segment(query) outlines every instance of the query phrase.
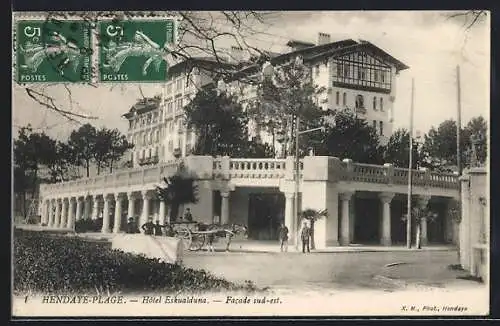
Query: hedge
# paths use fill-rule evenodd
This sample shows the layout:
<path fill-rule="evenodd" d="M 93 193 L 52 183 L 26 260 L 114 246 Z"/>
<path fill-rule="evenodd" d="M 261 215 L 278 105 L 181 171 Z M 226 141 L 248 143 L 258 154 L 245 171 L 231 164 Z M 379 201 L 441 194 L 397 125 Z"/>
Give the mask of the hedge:
<path fill-rule="evenodd" d="M 46 234 L 39 232 L 16 230 L 14 238 L 14 292 L 18 294 L 25 293 L 94 293 L 98 292 L 111 293 L 121 293 L 146 291 L 151 292 L 159 291 L 169 293 L 181 290 L 185 292 L 194 292 L 232 290 L 258 291 L 252 281 L 247 281 L 244 285 L 236 284 L 214 276 L 203 270 L 196 270 L 173 264 L 168 264 L 154 259 L 114 250 L 101 244 L 84 241 L 80 239 Z"/>

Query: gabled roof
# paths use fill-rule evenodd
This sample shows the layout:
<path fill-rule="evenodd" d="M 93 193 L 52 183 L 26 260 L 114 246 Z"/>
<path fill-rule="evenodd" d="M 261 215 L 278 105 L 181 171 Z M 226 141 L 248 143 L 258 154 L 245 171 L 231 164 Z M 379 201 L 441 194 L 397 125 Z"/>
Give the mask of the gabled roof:
<path fill-rule="evenodd" d="M 128 112 L 122 115 L 124 117 L 128 119 L 132 117 L 136 114 L 140 114 L 148 112 L 156 109 L 160 106 L 161 98 L 157 97 L 152 97 L 154 98 L 147 98 L 138 100 L 131 108 Z"/>
<path fill-rule="evenodd" d="M 373 53 L 374 55 L 395 66 L 397 71 L 408 69 L 409 67 L 380 48 L 373 44 L 367 41 L 363 41 L 357 42 L 351 39 L 315 46 L 293 51 L 274 58 L 271 61 L 272 64 L 279 64 L 299 55 L 303 57 L 305 62 L 315 61 L 325 57 L 338 56 L 362 50 Z"/>

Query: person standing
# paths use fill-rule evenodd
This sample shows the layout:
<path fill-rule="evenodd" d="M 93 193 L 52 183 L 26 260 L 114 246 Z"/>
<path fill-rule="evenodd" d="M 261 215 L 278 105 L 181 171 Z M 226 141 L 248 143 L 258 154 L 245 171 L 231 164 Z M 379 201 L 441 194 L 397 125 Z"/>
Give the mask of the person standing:
<path fill-rule="evenodd" d="M 156 223 L 154 225 L 154 235 L 157 236 L 161 236 L 163 235 L 162 228 L 166 227 L 164 226 L 166 225 L 161 225 L 159 222 L 159 220 L 156 220 Z"/>
<path fill-rule="evenodd" d="M 126 227 L 126 232 L 127 234 L 131 234 L 138 233 L 137 226 L 135 222 L 133 217 L 129 217 L 128 220 Z"/>
<path fill-rule="evenodd" d="M 287 252 L 288 246 L 288 235 L 289 231 L 287 227 L 285 226 L 283 222 L 281 222 L 279 232 L 280 248 L 281 252 Z"/>
<path fill-rule="evenodd" d="M 301 232 L 302 248 L 302 252 L 305 253 L 307 248 L 307 250 L 308 254 L 310 251 L 310 235 L 311 231 L 307 221 L 304 221 L 303 226 Z"/>
<path fill-rule="evenodd" d="M 149 218 L 147 223 L 143 224 L 141 227 L 144 232 L 145 235 L 153 235 L 155 226 L 151 218 Z"/>

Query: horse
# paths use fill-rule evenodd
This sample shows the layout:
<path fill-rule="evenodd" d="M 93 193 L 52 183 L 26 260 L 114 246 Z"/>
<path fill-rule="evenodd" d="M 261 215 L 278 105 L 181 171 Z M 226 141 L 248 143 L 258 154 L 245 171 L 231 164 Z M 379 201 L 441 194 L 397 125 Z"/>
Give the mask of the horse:
<path fill-rule="evenodd" d="M 213 236 L 212 240 L 216 237 L 222 238 L 223 236 L 226 240 L 226 251 L 228 251 L 233 237 L 236 235 L 244 234 L 245 240 L 248 236 L 248 230 L 247 226 L 238 224 L 212 224 L 210 225 L 199 225 L 199 231 L 214 231 L 210 234 Z"/>

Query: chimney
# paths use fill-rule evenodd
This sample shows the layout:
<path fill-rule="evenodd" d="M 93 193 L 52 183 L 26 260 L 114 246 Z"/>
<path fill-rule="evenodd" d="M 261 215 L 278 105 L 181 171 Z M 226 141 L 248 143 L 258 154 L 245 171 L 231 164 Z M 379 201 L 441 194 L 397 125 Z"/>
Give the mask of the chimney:
<path fill-rule="evenodd" d="M 233 61 L 237 63 L 243 61 L 244 57 L 243 49 L 240 47 L 235 46 L 231 46 L 230 55 L 230 61 Z"/>
<path fill-rule="evenodd" d="M 321 33 L 318 33 L 318 38 L 317 45 L 321 45 L 330 43 L 331 42 L 331 38 L 330 34 L 323 33 L 319 32 Z"/>

